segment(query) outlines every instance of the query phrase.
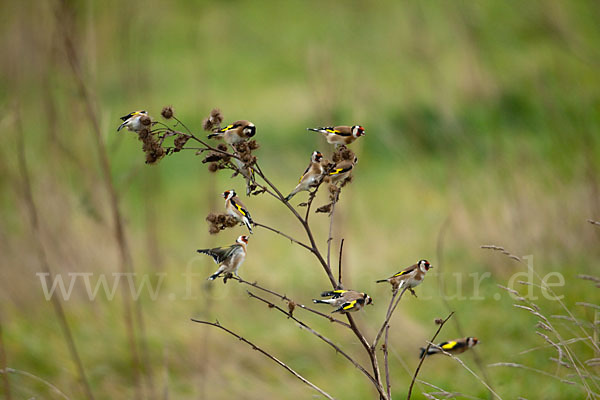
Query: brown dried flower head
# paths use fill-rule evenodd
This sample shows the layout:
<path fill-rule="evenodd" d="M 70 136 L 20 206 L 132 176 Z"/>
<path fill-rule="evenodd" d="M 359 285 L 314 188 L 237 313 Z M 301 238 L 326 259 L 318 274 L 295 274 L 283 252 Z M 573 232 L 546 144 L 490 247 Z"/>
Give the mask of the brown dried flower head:
<path fill-rule="evenodd" d="M 209 171 L 214 173 L 215 172 L 219 170 L 218 164 L 215 162 L 209 164 L 208 169 Z"/>
<path fill-rule="evenodd" d="M 206 220 L 209 225 L 209 234 L 215 234 L 227 228 L 238 226 L 239 222 L 232 216 L 227 214 L 221 214 L 211 213 L 207 215 Z"/>
<path fill-rule="evenodd" d="M 211 122 L 215 125 L 219 125 L 221 124 L 223 120 L 223 116 L 220 110 L 221 109 L 215 108 L 211 110 L 210 116 L 209 118 Z"/>
<path fill-rule="evenodd" d="M 191 135 L 184 133 L 179 133 L 175 139 L 174 140 L 174 152 L 178 152 L 181 151 L 187 142 L 191 137 Z"/>
<path fill-rule="evenodd" d="M 251 140 L 246 143 L 251 151 L 258 149 L 260 146 L 256 140 Z"/>
<path fill-rule="evenodd" d="M 142 115 L 144 116 L 140 117 L 140 123 L 145 126 L 149 126 L 151 123 L 152 122 L 150 117 L 147 115 Z"/>
<path fill-rule="evenodd" d="M 173 117 L 174 115 L 174 110 L 172 106 L 164 106 L 161 112 L 162 117 L 166 119 L 169 119 Z"/>
<path fill-rule="evenodd" d="M 220 143 L 217 145 L 217 149 L 219 149 L 219 150 L 227 152 L 229 150 L 226 144 L 222 143 Z"/>
<path fill-rule="evenodd" d="M 205 118 L 202 122 L 202 126 L 203 130 L 210 132 L 212 132 L 213 125 L 209 118 Z"/>

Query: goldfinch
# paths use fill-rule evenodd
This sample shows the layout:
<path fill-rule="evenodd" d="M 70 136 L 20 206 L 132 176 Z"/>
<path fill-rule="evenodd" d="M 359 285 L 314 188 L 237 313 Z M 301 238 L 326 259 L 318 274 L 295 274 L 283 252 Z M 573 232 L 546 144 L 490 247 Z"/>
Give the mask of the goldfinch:
<path fill-rule="evenodd" d="M 119 131 L 125 127 L 129 130 L 134 132 L 138 132 L 142 130 L 143 126 L 140 121 L 141 117 L 148 115 L 147 111 L 142 110 L 138 111 L 135 111 L 124 116 L 120 118 L 124 122 L 118 127 L 117 131 Z"/>
<path fill-rule="evenodd" d="M 249 138 L 253 137 L 256 133 L 256 128 L 254 124 L 246 120 L 241 120 L 235 122 L 220 129 L 216 132 L 208 135 L 209 140 L 212 138 L 223 139 L 227 144 L 232 145 L 241 142 Z"/>
<path fill-rule="evenodd" d="M 327 174 L 329 181 L 334 184 L 344 181 L 351 173 L 354 167 L 358 163 L 358 158 L 355 156 L 353 160 L 343 160 L 337 163 Z"/>
<path fill-rule="evenodd" d="M 237 238 L 236 243 L 228 247 L 221 247 L 209 249 L 199 249 L 197 252 L 211 256 L 215 262 L 220 267 L 207 280 L 213 280 L 223 273 L 232 273 L 236 276 L 238 276 L 237 272 L 239 268 L 244 261 L 247 253 L 248 236 L 241 235 Z"/>
<path fill-rule="evenodd" d="M 445 351 L 452 354 L 460 354 L 473 347 L 478 344 L 478 339 L 475 337 L 467 337 L 465 338 L 457 339 L 440 343 L 438 346 Z M 430 347 L 426 354 L 425 353 L 426 348 L 420 348 L 420 354 L 419 358 L 435 354 L 442 353 L 442 351 L 438 348 L 429 346 Z"/>
<path fill-rule="evenodd" d="M 422 283 L 426 272 L 433 267 L 427 260 L 421 260 L 415 264 L 401 271 L 386 279 L 376 281 L 376 283 L 388 282 L 391 283 L 394 290 L 401 289 L 405 287 L 415 296 L 417 296 L 412 289 Z"/>
<path fill-rule="evenodd" d="M 301 191 L 307 191 L 311 188 L 317 186 L 321 181 L 323 177 L 324 172 L 324 168 L 321 162 L 323 159 L 323 155 L 318 151 L 314 151 L 311 156 L 311 161 L 301 177 L 298 184 L 292 191 L 284 200 L 288 201 L 296 194 Z"/>
<path fill-rule="evenodd" d="M 227 214 L 232 216 L 236 218 L 239 222 L 244 224 L 248 229 L 251 235 L 253 233 L 251 225 L 253 224 L 251 216 L 249 212 L 244 205 L 237 196 L 236 192 L 232 189 L 222 193 L 223 198 L 225 198 L 225 206 Z"/>
<path fill-rule="evenodd" d="M 358 311 L 364 307 L 364 306 L 372 303 L 372 298 L 365 293 L 361 293 L 351 290 L 335 290 L 331 291 L 322 292 L 321 297 L 332 297 L 326 300 L 313 299 L 314 304 L 320 303 L 329 304 L 337 308 L 332 313 L 340 312 L 341 313 L 345 313 Z"/>
<path fill-rule="evenodd" d="M 358 125 L 353 126 L 341 126 L 329 127 L 311 128 L 307 128 L 307 130 L 318 132 L 324 135 L 326 139 L 329 144 L 342 145 L 346 145 L 350 144 L 356 140 L 357 138 L 365 135 L 365 131 L 363 127 Z"/>

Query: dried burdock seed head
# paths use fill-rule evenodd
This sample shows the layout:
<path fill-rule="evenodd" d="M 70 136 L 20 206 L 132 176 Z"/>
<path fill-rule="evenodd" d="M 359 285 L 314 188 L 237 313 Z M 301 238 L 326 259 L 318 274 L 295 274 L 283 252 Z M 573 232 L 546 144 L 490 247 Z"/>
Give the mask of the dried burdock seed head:
<path fill-rule="evenodd" d="M 336 185 L 330 184 L 328 187 L 329 192 L 332 194 L 337 194 L 339 192 L 339 188 Z"/>
<path fill-rule="evenodd" d="M 162 117 L 166 119 L 169 119 L 173 117 L 174 115 L 174 110 L 172 106 L 164 106 L 161 112 Z"/>
<path fill-rule="evenodd" d="M 241 154 L 249 152 L 250 150 L 247 142 L 239 142 L 234 144 L 234 148 L 237 149 L 235 150 Z"/>
<path fill-rule="evenodd" d="M 158 162 L 165 154 L 165 150 L 162 147 L 158 146 L 147 152 L 146 153 L 146 163 L 149 164 L 154 164 Z"/>
<path fill-rule="evenodd" d="M 444 320 L 441 318 L 436 318 L 438 319 L 434 319 L 436 320 L 434 321 L 436 325 L 440 325 L 442 324 Z"/>
<path fill-rule="evenodd" d="M 203 159 L 202 163 L 213 162 L 215 162 L 220 160 L 224 157 L 221 154 L 217 153 L 211 152 Z"/>
<path fill-rule="evenodd" d="M 215 223 L 217 222 L 217 217 L 218 215 L 214 213 L 209 213 L 206 218 L 206 222 L 207 221 L 214 224 Z"/>
<path fill-rule="evenodd" d="M 250 150 L 255 150 L 259 148 L 260 146 L 256 140 L 251 140 L 247 143 Z"/>
<path fill-rule="evenodd" d="M 217 149 L 222 151 L 227 152 L 229 150 L 226 144 L 222 143 L 221 143 L 217 145 Z"/>
<path fill-rule="evenodd" d="M 314 212 L 319 213 L 327 213 L 331 212 L 332 207 L 332 203 L 330 203 L 328 204 L 320 207 Z"/>
<path fill-rule="evenodd" d="M 212 132 L 213 125 L 209 118 L 205 118 L 202 122 L 203 131 L 204 130 L 210 132 Z"/>
<path fill-rule="evenodd" d="M 147 115 L 142 115 L 144 116 L 140 117 L 140 123 L 145 126 L 149 126 L 151 123 L 152 122 L 150 117 Z"/>
<path fill-rule="evenodd" d="M 216 234 L 220 232 L 220 229 L 215 225 L 210 225 L 209 228 L 209 234 L 213 234 L 212 235 Z"/>
<path fill-rule="evenodd" d="M 210 116 L 209 118 L 213 125 L 219 125 L 221 124 L 223 120 L 223 116 L 221 112 L 218 108 L 213 108 L 215 109 L 211 110 Z"/>
<path fill-rule="evenodd" d="M 208 170 L 211 172 L 216 172 L 219 168 L 217 163 L 213 162 L 208 165 Z"/>
<path fill-rule="evenodd" d="M 353 151 L 349 149 L 346 148 L 340 152 L 341 159 L 344 160 L 354 160 L 355 155 Z"/>
<path fill-rule="evenodd" d="M 174 151 L 177 152 L 183 149 L 183 148 L 186 143 L 191 137 L 192 136 L 185 133 L 181 133 L 177 135 L 177 136 L 174 140 L 174 147 L 175 147 Z"/>
<path fill-rule="evenodd" d="M 138 132 L 138 138 L 143 141 L 147 138 L 149 137 L 150 133 L 151 132 L 147 129 L 143 129 L 139 131 Z"/>

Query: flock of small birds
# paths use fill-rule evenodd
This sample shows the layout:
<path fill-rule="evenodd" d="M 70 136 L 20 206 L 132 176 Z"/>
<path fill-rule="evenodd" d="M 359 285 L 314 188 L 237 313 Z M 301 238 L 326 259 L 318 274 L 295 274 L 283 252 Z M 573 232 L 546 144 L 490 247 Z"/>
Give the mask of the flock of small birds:
<path fill-rule="evenodd" d="M 350 175 L 358 161 L 356 157 L 352 160 L 341 160 L 330 170 L 326 172 L 323 162 L 323 154 L 318 151 L 313 151 L 309 165 L 301 176 L 297 185 L 284 200 L 288 202 L 293 196 L 302 191 L 309 191 L 319 185 L 326 174 L 333 185 L 340 182 Z M 222 275 L 234 275 L 239 278 L 238 271 L 246 258 L 249 236 L 241 234 L 231 246 L 197 250 L 198 253 L 209 255 L 219 267 L 208 279 L 212 281 Z M 326 299 L 312 299 L 315 304 L 328 304 L 334 308 L 333 313 L 346 313 L 359 311 L 367 305 L 372 304 L 372 299 L 367 293 L 344 289 L 321 292 L 321 297 Z M 413 289 L 422 283 L 427 272 L 433 267 L 427 260 L 423 259 L 385 279 L 377 280 L 377 283 L 389 282 L 394 290 L 408 290 L 416 297 Z M 219 129 L 208 135 L 208 139 L 219 139 L 230 145 L 246 141 L 256 134 L 256 126 L 248 120 L 240 120 Z M 359 125 L 352 126 L 339 126 L 312 128 L 306 129 L 322 134 L 328 143 L 338 146 L 351 144 L 360 137 L 365 135 L 365 129 Z M 247 208 L 232 189 L 222 193 L 225 203 L 226 214 L 232 216 L 252 234 L 253 219 Z M 428 349 L 421 347 L 420 358 L 444 352 L 459 354 L 478 344 L 478 339 L 474 337 L 467 337 L 443 342 Z M 144 128 L 139 119 L 149 114 L 141 109 L 121 117 L 122 123 L 116 131 L 126 128 L 135 133 Z"/>

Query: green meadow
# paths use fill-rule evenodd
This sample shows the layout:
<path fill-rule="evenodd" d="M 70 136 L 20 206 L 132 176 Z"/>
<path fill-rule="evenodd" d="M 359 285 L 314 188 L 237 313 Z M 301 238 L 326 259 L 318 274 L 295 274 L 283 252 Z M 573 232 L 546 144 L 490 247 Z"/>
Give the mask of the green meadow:
<path fill-rule="evenodd" d="M 217 106 L 228 122 L 246 118 L 256 124 L 259 149 L 254 152 L 265 175 L 285 196 L 297 183 L 315 149 L 330 157 L 334 148 L 307 126 L 364 125 L 367 134 L 349 146 L 359 158 L 351 184 L 345 186 L 335 209 L 331 257 L 336 276 L 340 242 L 343 238 L 343 285 L 369 294 L 375 302 L 353 316 L 370 341 L 383 322 L 391 295 L 390 285 L 374 283 L 424 258 L 434 266 L 413 296 L 406 292 L 392 318 L 388 346 L 392 398 L 404 399 L 419 361 L 418 353 L 439 327 L 433 321 L 454 312 L 435 342 L 475 335 L 480 344 L 454 359 L 440 355 L 424 359 L 411 398 L 592 399 L 600 397 L 600 310 L 598 281 L 582 279 L 580 275 L 600 276 L 600 223 L 600 192 L 600 7 L 596 1 L 310 1 L 38 1 L 0 2 L 0 124 L 2 135 L 0 156 L 0 399 L 89 399 L 69 346 L 76 347 L 93 399 L 312 399 L 321 395 L 264 356 L 221 330 L 192 322 L 189 318 L 216 321 L 272 354 L 336 399 L 379 398 L 370 381 L 351 363 L 286 316 L 247 295 L 252 288 L 234 281 L 205 281 L 217 266 L 195 249 L 230 245 L 247 230 L 240 225 L 210 236 L 205 218 L 211 212 L 223 212 L 222 191 L 235 189 L 256 220 L 306 242 L 306 233 L 288 209 L 268 194 L 246 197 L 244 181 L 227 170 L 211 173 L 193 149 L 167 155 L 155 165 L 146 165 L 141 143 L 133 131 L 116 132 L 121 116 L 142 108 L 159 122 L 162 106 L 173 105 L 176 115 L 196 135 L 205 139 L 201 121 Z M 313 254 L 272 232 L 255 226 L 240 276 L 307 305 L 331 284 Z M 369 359 L 353 332 L 298 308 L 293 315 L 336 343 L 370 371 Z M 328 215 L 311 213 L 309 221 L 319 248 L 325 255 L 330 225 Z M 122 269 L 123 243 L 141 296 L 130 303 L 126 276 L 112 286 Z M 71 289 L 70 296 L 44 296 L 46 266 Z M 118 205 L 124 236 L 120 243 L 115 234 L 114 204 Z M 313 210 L 329 201 L 326 184 L 315 197 Z M 110 294 L 101 288 L 91 300 L 89 292 L 105 276 Z M 290 203 L 295 206 L 309 197 L 302 191 Z M 502 246 L 507 252 L 482 249 L 482 245 Z M 269 300 L 287 310 L 286 303 L 269 296 Z M 55 312 L 58 299 L 66 319 Z M 498 285 L 520 292 L 523 300 Z M 65 321 L 73 340 L 64 336 Z M 313 308 L 330 313 L 325 304 Z"/>

